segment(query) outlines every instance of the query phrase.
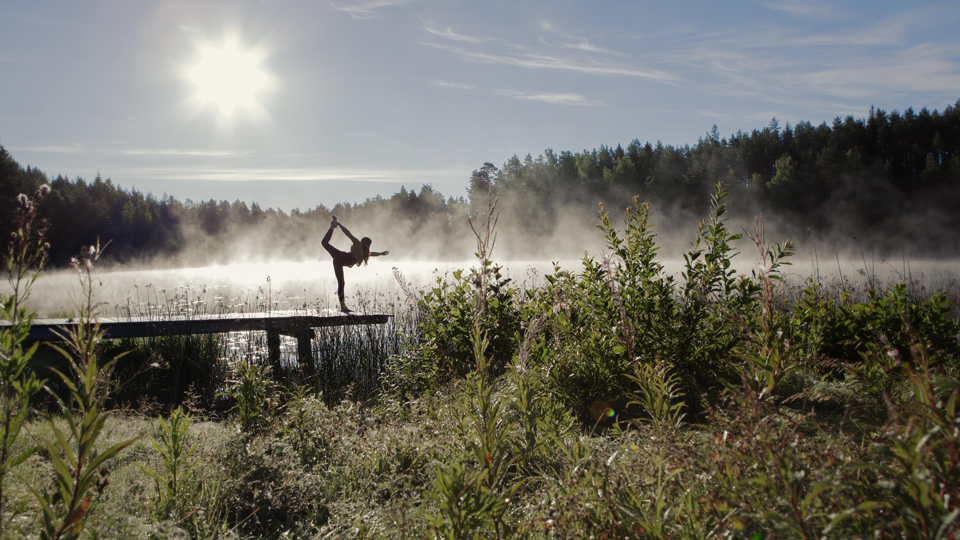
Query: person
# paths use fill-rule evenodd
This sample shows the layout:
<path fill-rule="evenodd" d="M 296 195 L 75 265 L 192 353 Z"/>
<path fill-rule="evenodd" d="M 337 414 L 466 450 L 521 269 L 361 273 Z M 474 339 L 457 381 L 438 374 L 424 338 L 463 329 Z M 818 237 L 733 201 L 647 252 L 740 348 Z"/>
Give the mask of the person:
<path fill-rule="evenodd" d="M 362 263 L 367 264 L 369 257 L 384 256 L 388 255 L 390 251 L 374 252 L 369 249 L 373 241 L 367 236 L 359 240 L 351 234 L 349 230 L 337 221 L 336 216 L 332 216 L 331 226 L 323 238 L 321 244 L 332 257 L 334 269 L 338 284 L 338 295 L 341 311 L 349 314 L 353 311 L 348 309 L 345 302 L 343 267 L 349 267 L 358 266 Z M 349 253 L 342 251 L 334 247 L 329 243 L 334 229 L 339 227 L 352 242 Z"/>

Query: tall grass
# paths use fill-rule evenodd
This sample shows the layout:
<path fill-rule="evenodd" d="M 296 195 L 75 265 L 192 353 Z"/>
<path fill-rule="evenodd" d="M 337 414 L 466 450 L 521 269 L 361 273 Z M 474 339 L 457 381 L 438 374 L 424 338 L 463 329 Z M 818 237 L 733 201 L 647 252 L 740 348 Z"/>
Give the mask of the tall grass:
<path fill-rule="evenodd" d="M 91 476 L 83 524 L 91 537 L 218 538 L 956 538 L 960 533 L 960 414 L 960 328 L 955 294 L 929 283 L 883 282 L 873 273 L 830 280 L 819 274 L 795 284 L 781 279 L 787 243 L 767 243 L 760 224 L 750 236 L 764 265 L 754 274 L 732 273 L 740 239 L 724 225 L 724 190 L 717 188 L 712 213 L 695 230 L 682 276 L 667 275 L 658 260 L 651 212 L 637 201 L 619 226 L 602 211 L 598 220 L 607 242 L 605 257 L 586 257 L 579 271 L 560 268 L 524 289 L 500 276 L 492 259 L 493 225 L 478 231 L 478 266 L 418 291 L 403 282 L 398 293 L 362 292 L 355 302 L 366 310 L 393 314 L 390 325 L 317 329 L 312 358 L 316 370 L 299 370 L 289 346 L 281 366 L 286 388 L 269 381 L 263 335 L 217 337 L 211 346 L 184 343 L 165 350 L 160 340 L 128 345 L 161 352 L 153 360 L 204 355 L 224 369 L 221 382 L 237 402 L 231 414 L 190 416 L 176 407 L 167 420 L 115 414 L 102 432 L 104 449 L 147 431 L 155 443 L 132 442 L 106 473 Z M 182 293 L 173 305 L 155 293 L 129 302 L 149 316 L 180 316 L 198 311 L 198 292 Z M 7 505 L 11 535 L 25 536 L 43 520 L 38 505 Z M 49 484 L 50 452 L 14 463 L 15 473 L 35 485 Z M 248 299 L 224 302 L 276 309 L 284 303 L 270 287 Z M 29 421 L 25 431 L 49 438 L 52 426 Z M 327 307 L 297 302 L 299 310 L 320 313 Z M 31 444 L 21 434 L 13 448 L 19 452 Z M 166 389 L 164 408 L 180 399 Z M 14 485 L 9 500 L 26 500 Z M 164 389 L 185 383 L 157 379 Z M 168 370 L 190 370 L 188 359 Z"/>

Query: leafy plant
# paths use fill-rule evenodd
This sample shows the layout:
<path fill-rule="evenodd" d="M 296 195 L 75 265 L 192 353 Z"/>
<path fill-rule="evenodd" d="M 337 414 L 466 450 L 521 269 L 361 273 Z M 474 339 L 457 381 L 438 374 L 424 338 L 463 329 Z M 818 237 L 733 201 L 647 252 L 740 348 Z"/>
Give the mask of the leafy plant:
<path fill-rule="evenodd" d="M 83 530 L 84 520 L 93 498 L 91 489 L 101 477 L 109 473 L 107 464 L 125 448 L 136 441 L 139 437 L 119 442 L 106 449 L 99 449 L 97 443 L 107 419 L 103 406 L 109 395 L 112 369 L 117 358 L 100 366 L 97 351 L 98 346 L 104 335 L 97 320 L 94 286 L 93 263 L 102 253 L 99 244 L 73 260 L 73 266 L 77 270 L 85 296 L 83 304 L 78 306 L 78 323 L 74 329 L 62 337 L 67 342 L 69 351 L 51 344 L 67 361 L 71 375 L 52 369 L 69 391 L 70 399 L 67 403 L 54 394 L 68 428 L 64 433 L 52 419 L 47 422 L 54 435 L 52 439 L 40 437 L 41 447 L 45 455 L 52 463 L 54 469 L 52 493 L 36 485 L 30 488 L 40 507 L 42 514 L 40 537 L 46 539 L 77 538 Z"/>
<path fill-rule="evenodd" d="M 439 510 L 429 523 L 432 530 L 439 537 L 451 540 L 458 540 L 478 537 L 482 528 L 489 523 L 489 517 L 502 503 L 488 491 L 478 488 L 484 474 L 483 470 L 470 471 L 462 462 L 455 462 L 446 465 L 438 471 L 434 485 L 436 490 L 431 496 L 439 505 Z"/>
<path fill-rule="evenodd" d="M 164 471 L 159 473 L 139 465 L 140 470 L 155 480 L 160 507 L 165 507 L 170 504 L 178 506 L 182 503 L 182 498 L 185 484 L 189 481 L 193 471 L 189 459 L 200 443 L 189 446 L 187 439 L 187 434 L 192 421 L 191 415 L 183 411 L 182 407 L 178 407 L 169 415 L 169 421 L 165 421 L 162 417 L 158 418 L 159 442 L 151 436 L 151 444 L 160 456 L 164 466 Z"/>
<path fill-rule="evenodd" d="M 231 411 L 237 415 L 242 431 L 250 433 L 256 433 L 264 427 L 272 408 L 271 393 L 272 382 L 269 376 L 270 368 L 250 363 L 240 363 L 236 368 L 239 379 L 237 383 L 226 391 L 226 395 L 236 401 Z"/>
<path fill-rule="evenodd" d="M 648 421 L 659 431 L 666 429 L 679 429 L 683 420 L 685 405 L 682 400 L 684 393 L 679 389 L 680 381 L 678 376 L 670 371 L 670 367 L 663 359 L 659 359 L 653 364 L 638 364 L 635 368 L 635 373 L 625 375 L 633 381 L 639 390 L 639 394 L 627 394 L 632 400 L 628 405 L 638 405 L 648 414 Z"/>
<path fill-rule="evenodd" d="M 423 293 L 418 305 L 424 315 L 418 327 L 422 333 L 422 340 L 415 353 L 428 361 L 412 360 L 419 370 L 435 374 L 440 382 L 455 377 L 463 377 L 475 368 L 472 331 L 478 325 L 488 333 L 488 347 L 486 351 L 490 368 L 496 376 L 503 373 L 517 349 L 517 337 L 520 330 L 520 313 L 516 304 L 517 290 L 511 286 L 511 279 L 502 277 L 502 267 L 492 262 L 491 258 L 496 239 L 495 230 L 498 214 L 496 207 L 497 201 L 490 190 L 485 220 L 481 229 L 477 230 L 471 219 L 470 224 L 477 241 L 478 266 L 465 273 L 461 270 L 453 272 L 454 283 L 448 283 L 438 276 L 435 286 Z"/>
<path fill-rule="evenodd" d="M 912 391 L 912 404 L 907 413 L 894 412 L 885 436 L 876 441 L 877 452 L 887 461 L 862 464 L 878 471 L 882 475 L 880 486 L 889 490 L 892 499 L 874 505 L 891 509 L 898 517 L 892 524 L 912 538 L 954 538 L 960 530 L 960 509 L 957 505 L 960 494 L 960 389 L 956 387 L 945 402 L 938 398 L 933 386 L 929 365 L 932 359 L 923 343 L 914 341 L 917 369 L 906 367 Z"/>
<path fill-rule="evenodd" d="M 734 353 L 744 361 L 740 368 L 743 379 L 753 386 L 755 394 L 759 400 L 770 399 L 780 379 L 797 366 L 790 357 L 792 352 L 784 338 L 783 324 L 776 312 L 776 284 L 783 282 L 779 272 L 781 266 L 791 264 L 783 260 L 792 254 L 792 244 L 788 241 L 778 244 L 769 245 L 765 238 L 762 220 L 758 218 L 751 238 L 763 260 L 762 268 L 754 274 L 762 290 L 760 301 L 759 328 L 754 331 L 754 323 L 747 327 L 750 336 Z"/>
<path fill-rule="evenodd" d="M 0 536 L 4 529 L 4 511 L 7 505 L 5 486 L 8 472 L 35 453 L 36 447 L 17 453 L 14 449 L 29 412 L 30 398 L 40 390 L 43 384 L 27 366 L 37 349 L 37 342 L 25 349 L 25 341 L 36 314 L 28 310 L 24 303 L 28 299 L 33 284 L 42 274 L 47 258 L 48 246 L 44 239 L 47 227 L 46 222 L 34 223 L 40 202 L 49 191 L 49 187 L 45 184 L 30 198 L 20 194 L 17 227 L 9 244 L 7 261 L 8 280 L 14 293 L 8 296 L 0 294 L 1 319 L 10 323 L 0 328 Z"/>

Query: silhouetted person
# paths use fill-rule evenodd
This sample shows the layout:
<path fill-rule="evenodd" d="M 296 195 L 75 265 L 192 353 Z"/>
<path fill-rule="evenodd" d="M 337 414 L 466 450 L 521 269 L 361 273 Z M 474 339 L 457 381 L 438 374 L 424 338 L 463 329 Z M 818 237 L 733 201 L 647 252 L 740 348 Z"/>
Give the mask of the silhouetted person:
<path fill-rule="evenodd" d="M 343 267 L 358 266 L 362 263 L 366 265 L 370 256 L 383 256 L 388 255 L 390 251 L 376 252 L 369 251 L 372 240 L 368 237 L 359 240 L 350 233 L 348 229 L 338 222 L 334 215 L 330 227 L 322 241 L 322 245 L 333 258 L 333 264 L 338 284 L 338 295 L 341 311 L 350 314 L 352 310 L 348 309 L 345 304 L 344 281 Z M 353 242 L 349 252 L 344 252 L 330 245 L 330 241 L 333 230 L 338 227 Z"/>

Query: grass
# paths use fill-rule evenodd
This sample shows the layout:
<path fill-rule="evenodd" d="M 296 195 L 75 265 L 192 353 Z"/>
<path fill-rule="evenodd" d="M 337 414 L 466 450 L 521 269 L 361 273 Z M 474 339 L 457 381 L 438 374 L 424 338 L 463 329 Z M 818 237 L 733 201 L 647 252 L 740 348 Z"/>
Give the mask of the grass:
<path fill-rule="evenodd" d="M 579 272 L 559 268 L 525 289 L 515 288 L 491 261 L 495 200 L 478 235 L 479 267 L 439 279 L 435 287 L 389 297 L 373 291 L 353 301 L 363 309 L 394 314 L 391 326 L 318 330 L 313 350 L 319 378 L 298 380 L 292 367 L 284 387 L 271 383 L 260 336 L 148 340 L 120 345 L 156 354 L 181 381 L 154 377 L 148 384 L 126 383 L 140 394 L 163 388 L 164 400 L 122 401 L 123 388 L 112 390 L 117 407 L 108 413 L 96 449 L 134 440 L 98 472 L 90 488 L 83 537 L 108 538 L 948 538 L 960 537 L 960 330 L 956 281 L 881 283 L 874 278 L 829 280 L 817 275 L 792 285 L 779 279 L 790 245 L 767 243 L 760 222 L 751 236 L 766 270 L 750 277 L 728 272 L 738 238 L 723 227 L 723 194 L 718 188 L 711 217 L 702 223 L 681 280 L 665 275 L 657 262 L 648 210 L 640 203 L 627 211 L 623 228 L 600 216 L 610 255 L 599 260 L 587 256 Z M 3 520 L 7 537 L 32 537 L 43 519 L 36 498 L 25 488 L 49 489 L 52 449 L 14 465 L 22 483 L 6 485 Z M 34 410 L 12 450 L 15 455 L 64 428 L 63 418 L 41 419 Z M 202 390 L 187 384 L 190 366 L 215 366 Z M 174 316 L 183 310 L 155 296 L 146 312 Z M 212 407 L 208 395 L 227 387 L 231 410 Z M 174 305 L 197 310 L 196 297 L 185 293 Z M 255 298 L 256 305 L 277 306 L 270 291 Z"/>
<path fill-rule="evenodd" d="M 489 399 L 504 406 L 504 450 L 513 462 L 505 472 L 513 489 L 500 518 L 512 527 L 508 536 L 539 538 L 633 537 L 639 538 L 682 537 L 783 538 L 897 535 L 903 530 L 881 475 L 859 464 L 886 462 L 873 445 L 889 439 L 883 434 L 893 427 L 882 421 L 866 422 L 871 412 L 884 405 L 868 397 L 856 379 L 824 380 L 804 371 L 780 382 L 783 393 L 802 397 L 767 404 L 728 398 L 690 421 L 664 426 L 624 415 L 607 425 L 595 425 L 561 404 L 544 369 L 529 367 L 522 374 L 515 365 L 496 381 Z M 159 471 L 164 466 L 147 437 L 157 437 L 157 420 L 131 411 L 117 411 L 108 419 L 103 446 L 146 432 L 111 465 L 88 518 L 88 533 L 104 536 L 262 538 L 423 538 L 439 532 L 430 523 L 446 511 L 436 498 L 438 477 L 458 463 L 469 471 L 479 465 L 470 450 L 474 438 L 462 428 L 467 412 L 476 409 L 467 382 L 459 378 L 436 384 L 430 391 L 404 401 L 387 391 L 359 397 L 348 391 L 331 407 L 327 396 L 313 387 L 285 393 L 276 388 L 266 428 L 257 434 L 239 432 L 232 421 L 197 421 L 189 428 L 190 443 L 200 443 L 192 461 L 194 490 L 215 489 L 184 516 L 162 513 L 157 486 L 135 464 Z M 9 496 L 27 505 L 10 520 L 10 528 L 28 536 L 37 514 L 23 489 Z M 17 469 L 26 480 L 42 484 L 48 465 L 39 454 Z M 518 381 L 533 388 L 538 411 L 520 409 Z M 46 424 L 36 420 L 25 428 L 32 437 L 46 434 Z M 475 530 L 493 535 L 492 521 L 479 519 Z M 875 500 L 876 507 L 858 507 Z"/>

